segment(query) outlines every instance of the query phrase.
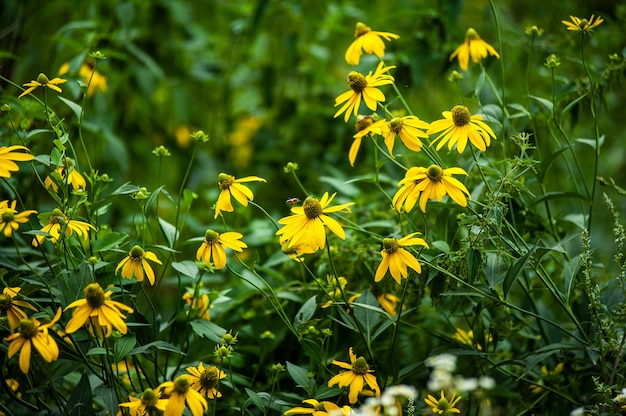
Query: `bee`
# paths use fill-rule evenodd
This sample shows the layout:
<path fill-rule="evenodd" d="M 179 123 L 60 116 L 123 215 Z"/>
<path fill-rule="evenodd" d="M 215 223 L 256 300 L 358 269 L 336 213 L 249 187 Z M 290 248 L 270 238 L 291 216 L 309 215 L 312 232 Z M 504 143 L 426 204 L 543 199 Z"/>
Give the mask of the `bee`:
<path fill-rule="evenodd" d="M 300 203 L 301 202 L 299 198 L 295 197 L 294 197 L 286 200 L 285 203 L 292 206 Z"/>

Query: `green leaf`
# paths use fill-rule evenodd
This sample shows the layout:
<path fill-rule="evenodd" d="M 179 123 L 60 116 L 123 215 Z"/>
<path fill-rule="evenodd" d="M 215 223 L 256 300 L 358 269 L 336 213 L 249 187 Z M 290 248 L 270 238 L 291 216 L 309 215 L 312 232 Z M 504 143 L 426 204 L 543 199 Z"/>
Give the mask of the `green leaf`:
<path fill-rule="evenodd" d="M 72 101 L 65 98 L 61 96 L 57 96 L 59 100 L 60 100 L 64 103 L 75 113 L 76 117 L 80 120 L 82 116 L 83 110 L 81 106 L 77 104 Z"/>
<path fill-rule="evenodd" d="M 513 284 L 517 279 L 535 251 L 537 247 L 533 246 L 530 250 L 515 263 L 508 271 L 506 275 L 504 280 L 503 287 L 504 298 L 506 299 L 508 293 Z"/>
<path fill-rule="evenodd" d="M 97 355 L 103 355 L 107 354 L 107 352 L 105 348 L 101 347 L 96 347 L 92 348 L 85 354 L 86 356 Z"/>
<path fill-rule="evenodd" d="M 302 388 L 306 391 L 308 396 L 311 396 L 311 393 L 314 382 L 314 380 L 308 376 L 309 372 L 305 369 L 287 361 L 286 364 L 287 371 L 296 384 L 296 386 Z"/>
<path fill-rule="evenodd" d="M 226 333 L 225 329 L 210 321 L 207 321 L 203 319 L 198 319 L 190 321 L 190 325 L 193 331 L 200 337 L 209 339 L 214 342 L 221 343 L 222 336 Z"/>
<path fill-rule="evenodd" d="M 533 201 L 532 201 L 531 205 L 539 204 L 546 200 L 556 199 L 569 198 L 587 200 L 585 196 L 581 194 L 576 192 L 571 192 L 555 191 L 546 193 Z"/>
<path fill-rule="evenodd" d="M 539 179 L 542 184 L 546 175 L 548 171 L 552 164 L 561 153 L 570 148 L 569 144 L 561 147 L 554 152 L 550 154 L 541 161 L 541 169 L 539 175 Z"/>
<path fill-rule="evenodd" d="M 114 357 L 116 362 L 122 361 L 136 345 L 136 339 L 134 334 L 127 334 L 117 340 L 114 345 Z"/>
<path fill-rule="evenodd" d="M 569 305 L 569 299 L 574 281 L 576 276 L 581 268 L 582 262 L 582 253 L 571 259 L 564 262 L 563 270 L 564 284 L 564 288 L 565 300 Z"/>
<path fill-rule="evenodd" d="M 131 350 L 127 355 L 133 355 L 147 353 L 151 352 L 153 350 L 160 350 L 164 351 L 173 352 L 181 355 L 185 355 L 184 353 L 174 346 L 164 341 L 153 341 L 148 344 L 136 347 Z"/>
<path fill-rule="evenodd" d="M 305 302 L 296 314 L 293 324 L 295 328 L 304 324 L 305 324 L 312 319 L 316 310 L 317 306 L 316 299 L 316 295 L 314 295 Z"/>
<path fill-rule="evenodd" d="M 575 105 L 583 99 L 588 95 L 588 91 L 586 93 L 578 97 L 572 101 L 566 106 L 563 109 L 560 113 L 560 116 L 559 121 L 561 122 L 563 119 Z"/>
<path fill-rule="evenodd" d="M 469 248 L 467 255 L 467 267 L 468 272 L 467 276 L 469 285 L 474 283 L 479 274 L 479 272 L 482 268 L 482 258 L 481 254 L 479 250 L 475 248 Z"/>
<path fill-rule="evenodd" d="M 546 99 L 537 96 L 529 95 L 528 97 L 539 102 L 540 103 L 548 110 L 551 115 L 552 115 L 554 106 L 552 102 Z"/>
<path fill-rule="evenodd" d="M 172 268 L 182 274 L 182 275 L 194 278 L 198 275 L 199 269 L 195 262 L 189 260 L 185 260 L 181 262 L 174 262 L 171 264 Z"/>
<path fill-rule="evenodd" d="M 268 401 L 269 398 L 263 398 L 258 394 L 252 390 L 246 387 L 245 386 L 245 390 L 247 394 L 250 399 L 259 410 L 264 411 L 265 411 L 266 406 L 265 402 L 269 402 Z M 267 395 L 267 393 L 264 394 Z"/>
<path fill-rule="evenodd" d="M 54 133 L 53 130 L 47 129 L 35 129 L 33 130 L 28 132 L 26 136 L 26 138 L 27 140 L 36 135 L 44 133 Z"/>
<path fill-rule="evenodd" d="M 96 253 L 113 249 L 118 249 L 121 244 L 125 241 L 128 236 L 126 233 L 110 232 L 103 236 L 91 242 L 92 250 Z"/>
<path fill-rule="evenodd" d="M 82 377 L 72 391 L 66 405 L 67 413 L 70 416 L 88 416 L 95 415 L 92 406 L 93 401 L 92 390 L 88 375 L 83 373 Z"/>
<path fill-rule="evenodd" d="M 377 300 L 373 295 L 370 290 L 366 290 L 362 294 L 357 300 L 357 301 L 353 306 L 355 316 L 361 325 L 365 336 L 369 343 L 372 341 L 372 334 L 380 321 L 380 315 L 378 312 L 363 306 L 380 306 Z"/>
<path fill-rule="evenodd" d="M 168 243 L 169 247 L 173 247 L 178 237 L 178 235 L 176 227 L 160 217 L 158 219 L 161 230 Z"/>

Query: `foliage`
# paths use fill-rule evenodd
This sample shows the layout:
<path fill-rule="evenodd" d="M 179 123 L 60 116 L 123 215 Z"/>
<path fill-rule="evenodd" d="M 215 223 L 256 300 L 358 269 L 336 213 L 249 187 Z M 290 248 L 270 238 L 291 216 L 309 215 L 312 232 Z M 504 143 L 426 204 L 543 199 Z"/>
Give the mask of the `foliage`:
<path fill-rule="evenodd" d="M 624 105 L 624 27 L 626 7 L 609 2 L 566 9 L 537 2 L 391 2 L 292 2 L 243 0 L 226 2 L 138 1 L 67 3 L 5 2 L 6 33 L 0 44 L 0 288 L 0 414 L 167 414 L 249 414 L 419 414 L 622 414 L 626 405 L 624 360 L 626 295 L 623 160 L 619 111 Z"/>

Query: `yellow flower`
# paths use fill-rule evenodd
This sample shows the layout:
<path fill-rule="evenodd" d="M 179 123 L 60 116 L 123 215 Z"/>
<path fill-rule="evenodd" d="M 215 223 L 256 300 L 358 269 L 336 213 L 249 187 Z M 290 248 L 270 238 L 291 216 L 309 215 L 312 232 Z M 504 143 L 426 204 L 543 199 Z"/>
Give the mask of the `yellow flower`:
<path fill-rule="evenodd" d="M 337 383 L 339 388 L 346 386 L 350 386 L 349 399 L 350 404 L 354 404 L 358 399 L 358 394 L 364 390 L 365 383 L 374 391 L 376 397 L 380 397 L 380 390 L 375 377 L 371 374 L 374 370 L 370 370 L 369 366 L 363 356 L 357 358 L 353 351 L 352 347 L 349 348 L 350 363 L 346 363 L 333 360 L 332 364 L 336 365 L 344 369 L 349 370 L 336 375 L 329 380 L 328 386 L 331 387 Z"/>
<path fill-rule="evenodd" d="M 370 27 L 361 22 L 357 22 L 354 34 L 355 38 L 356 38 L 348 48 L 345 54 L 345 59 L 348 64 L 353 65 L 358 65 L 363 51 L 369 54 L 373 53 L 379 58 L 383 58 L 385 49 L 385 45 L 381 37 L 388 41 L 392 39 L 399 39 L 398 35 L 388 32 L 382 32 L 372 31 Z"/>
<path fill-rule="evenodd" d="M 89 65 L 83 62 L 79 70 L 78 75 L 83 78 L 83 84 L 88 85 L 87 94 L 88 97 L 92 96 L 96 91 L 102 92 L 106 92 L 108 88 L 106 77 Z M 68 72 L 70 67 L 69 63 L 64 63 L 59 70 L 58 75 L 63 75 Z"/>
<path fill-rule="evenodd" d="M 394 295 L 386 293 L 388 294 L 381 294 L 375 295 L 382 309 L 386 311 L 389 315 L 394 316 L 398 315 L 396 311 L 398 303 L 400 299 Z"/>
<path fill-rule="evenodd" d="M 558 375 L 563 371 L 564 367 L 564 363 L 560 361 L 553 370 L 548 370 L 547 366 L 543 364 L 540 369 L 544 379 L 541 379 L 539 385 L 534 385 L 534 384 L 530 386 L 531 392 L 534 394 L 538 394 L 544 391 L 543 385 L 545 381 L 552 383 L 558 381 Z"/>
<path fill-rule="evenodd" d="M 28 222 L 28 217 L 32 214 L 36 214 L 37 210 L 29 210 L 18 213 L 16 209 L 15 210 L 17 200 L 12 201 L 10 205 L 8 200 L 0 201 L 0 231 L 8 238 L 12 236 L 12 232 L 18 230 L 19 224 Z"/>
<path fill-rule="evenodd" d="M 158 390 L 169 396 L 169 400 L 164 412 L 164 416 L 182 416 L 186 404 L 193 416 L 202 416 L 208 408 L 208 404 L 206 400 L 202 395 L 192 388 L 187 374 L 178 377 L 173 381 L 164 382 L 159 386 Z"/>
<path fill-rule="evenodd" d="M 105 329 L 104 336 L 107 337 L 111 335 L 114 327 L 122 334 L 127 334 L 127 327 L 124 321 L 126 317 L 120 310 L 132 313 L 133 309 L 119 302 L 110 299 L 112 292 L 111 290 L 105 292 L 98 283 L 91 283 L 84 288 L 85 298 L 74 301 L 67 306 L 65 310 L 76 308 L 73 313 L 72 317 L 65 328 L 65 332 L 69 334 L 74 332 L 87 323 L 90 329 L 94 327 L 100 335 L 100 329 Z"/>
<path fill-rule="evenodd" d="M 357 132 L 353 137 L 354 139 L 349 151 L 349 159 L 351 166 L 353 166 L 361 144 L 362 138 L 367 135 L 370 135 L 376 133 L 371 128 L 375 123 L 375 119 L 374 116 L 365 116 L 359 115 L 355 124 L 355 128 Z M 376 128 L 376 132 L 380 129 Z"/>
<path fill-rule="evenodd" d="M 182 297 L 189 306 L 194 312 L 194 316 L 210 321 L 210 314 L 209 310 L 211 306 L 208 293 L 200 294 L 194 296 L 194 294 L 189 292 L 185 292 Z"/>
<path fill-rule="evenodd" d="M 441 139 L 436 148 L 437 151 L 447 142 L 450 151 L 456 143 L 458 153 L 462 153 L 465 150 L 468 140 L 481 151 L 485 151 L 486 147 L 490 145 L 490 135 L 493 139 L 497 138 L 490 127 L 482 121 L 483 117 L 480 115 L 471 115 L 466 106 L 458 105 L 453 107 L 451 111 L 444 111 L 442 114 L 445 118 L 433 122 L 426 134 L 432 134 L 444 131 L 430 143 L 432 144 Z"/>
<path fill-rule="evenodd" d="M 240 203 L 244 206 L 247 206 L 249 201 L 253 200 L 254 196 L 251 190 L 246 186 L 241 184 L 246 182 L 255 181 L 266 182 L 265 179 L 255 176 L 250 176 L 238 179 L 231 175 L 224 173 L 220 173 L 218 176 L 218 185 L 221 190 L 217 203 L 215 205 L 215 214 L 214 218 L 217 218 L 221 211 L 233 212 L 234 210 L 231 201 L 231 194 Z"/>
<path fill-rule="evenodd" d="M 317 251 L 317 247 L 312 246 L 309 241 L 301 241 L 291 246 L 288 239 L 282 237 L 279 239 L 281 246 L 281 251 L 292 259 L 298 262 L 304 262 L 303 254 L 312 254 Z"/>
<path fill-rule="evenodd" d="M 226 265 L 226 248 L 232 249 L 238 252 L 243 252 L 241 251 L 248 246 L 243 242 L 239 240 L 244 236 L 237 232 L 226 232 L 221 234 L 209 229 L 205 233 L 204 241 L 197 251 L 196 256 L 197 261 L 203 260 L 207 266 L 210 266 L 212 259 L 215 269 L 223 269 Z"/>
<path fill-rule="evenodd" d="M 51 321 L 43 325 L 38 319 L 25 319 L 20 321 L 19 327 L 19 331 L 5 338 L 5 340 L 10 342 L 7 355 L 9 359 L 19 351 L 19 366 L 24 375 L 29 372 L 31 353 L 33 347 L 37 350 L 44 359 L 49 363 L 58 359 L 59 354 L 59 350 L 55 340 L 49 335 L 48 331 L 49 327 L 55 324 L 60 319 L 62 311 L 60 307 Z"/>
<path fill-rule="evenodd" d="M 138 282 L 143 281 L 145 275 L 152 286 L 154 285 L 155 279 L 155 275 L 150 264 L 145 260 L 149 260 L 158 264 L 162 264 L 162 263 L 155 254 L 149 251 L 145 251 L 139 246 L 135 244 L 130 251 L 128 256 L 123 259 L 118 265 L 115 270 L 115 275 L 121 267 L 121 274 L 122 278 L 131 279 L 136 276 Z"/>
<path fill-rule="evenodd" d="M 444 391 L 442 389 L 440 399 L 436 399 L 434 396 L 430 395 L 424 400 L 427 405 L 431 406 L 432 413 L 441 414 L 445 416 L 454 413 L 460 413 L 460 410 L 455 408 L 455 406 L 461 398 L 461 396 L 456 396 L 456 394 L 453 394 L 449 401 L 445 397 Z"/>
<path fill-rule="evenodd" d="M 51 235 L 49 237 L 52 243 L 56 243 L 60 236 L 61 231 L 64 227 L 67 236 L 71 236 L 74 231 L 87 242 L 89 235 L 89 229 L 96 229 L 91 224 L 81 221 L 73 220 L 69 220 L 65 214 L 60 209 L 55 208 L 49 216 L 48 219 L 49 223 L 44 226 L 40 231 Z M 32 245 L 36 247 L 42 244 L 46 237 L 45 235 L 36 235 L 32 241 Z"/>
<path fill-rule="evenodd" d="M 308 404 L 314 407 L 295 407 L 285 412 L 284 415 L 294 415 L 292 414 L 301 415 L 326 416 L 332 415 L 337 416 L 343 415 L 346 416 L 350 416 L 350 406 L 345 406 L 342 408 L 331 402 L 325 401 L 320 402 L 314 399 L 307 399 L 302 402 Z"/>
<path fill-rule="evenodd" d="M 330 287 L 328 291 L 330 299 L 328 301 L 321 305 L 321 308 L 327 308 L 331 306 L 335 301 L 341 299 L 342 293 L 346 286 L 348 282 L 346 278 L 341 276 L 336 278 L 334 275 L 327 275 L 327 282 Z"/>
<path fill-rule="evenodd" d="M 581 19 L 577 17 L 569 15 L 572 22 L 564 20 L 560 21 L 567 26 L 567 30 L 574 31 L 579 31 L 585 34 L 589 32 L 594 28 L 598 26 L 604 21 L 599 15 L 596 19 L 594 15 L 592 15 L 589 20 L 585 19 Z"/>
<path fill-rule="evenodd" d="M 352 114 L 357 115 L 362 98 L 369 110 L 376 111 L 378 102 L 384 102 L 386 98 L 382 92 L 377 87 L 393 83 L 394 79 L 391 75 L 384 74 L 388 71 L 396 67 L 394 66 L 384 67 L 384 62 L 381 61 L 378 66 L 374 74 L 370 71 L 368 75 L 364 77 L 360 72 L 353 71 L 348 75 L 347 82 L 351 89 L 338 96 L 335 100 L 335 107 L 343 104 L 334 116 L 335 118 L 344 113 L 344 119 L 346 123 Z"/>
<path fill-rule="evenodd" d="M 395 237 L 383 239 L 383 247 L 381 254 L 383 258 L 377 269 L 375 276 L 375 281 L 378 282 L 384 277 L 388 269 L 395 281 L 399 284 L 401 283 L 401 278 L 406 278 L 408 275 L 407 265 L 418 273 L 421 273 L 421 267 L 417 259 L 410 253 L 401 246 L 406 246 L 419 245 L 428 248 L 427 243 L 421 238 L 414 236 L 420 233 L 414 232 L 398 240 Z"/>
<path fill-rule="evenodd" d="M 220 380 L 226 377 L 226 374 L 215 366 L 211 365 L 204 367 L 201 361 L 198 367 L 187 367 L 188 374 L 186 376 L 191 384 L 191 388 L 206 396 L 210 399 L 222 397 L 222 394 L 217 389 Z"/>
<path fill-rule="evenodd" d="M 480 38 L 477 32 L 473 28 L 469 28 L 466 33 L 465 42 L 456 49 L 451 55 L 449 59 L 451 62 L 456 56 L 458 59 L 460 69 L 464 71 L 468 70 L 470 55 L 473 62 L 478 63 L 482 58 L 486 58 L 488 54 L 498 58 L 500 57 L 494 48 Z"/>
<path fill-rule="evenodd" d="M 415 116 L 406 116 L 404 117 L 395 117 L 381 124 L 380 131 L 390 155 L 393 155 L 393 150 L 395 137 L 399 136 L 404 145 L 411 150 L 417 152 L 421 150 L 422 146 L 421 138 L 428 138 L 428 135 L 419 129 L 428 129 L 430 124 L 421 120 Z"/>
<path fill-rule="evenodd" d="M 19 308 L 22 307 L 37 311 L 37 309 L 30 304 L 24 301 L 15 298 L 21 289 L 20 287 L 5 287 L 2 294 L 0 294 L 0 316 L 6 316 L 9 322 L 9 325 L 12 331 L 20 325 L 20 321 L 28 318 L 25 312 Z"/>
<path fill-rule="evenodd" d="M 473 330 L 466 331 L 460 328 L 456 328 L 456 332 L 452 337 L 461 343 L 472 347 L 476 347 L 477 351 L 482 351 L 482 346 L 474 341 Z M 489 338 L 491 341 L 491 335 Z"/>
<path fill-rule="evenodd" d="M 328 192 L 325 192 L 320 201 L 312 197 L 307 197 L 301 206 L 291 208 L 291 212 L 296 214 L 281 218 L 277 223 L 285 225 L 275 233 L 289 242 L 289 247 L 297 246 L 298 244 L 302 244 L 316 250 L 325 247 L 326 234 L 324 226 L 326 226 L 336 235 L 342 239 L 345 239 L 345 233 L 339 222 L 325 214 L 346 210 L 345 211 L 350 212 L 349 207 L 354 204 L 353 202 L 337 205 L 332 207 L 328 207 L 337 193 L 333 193 L 329 198 Z"/>
<path fill-rule="evenodd" d="M 81 189 L 86 190 L 86 181 L 82 175 L 74 167 L 74 161 L 70 158 L 65 157 L 63 161 L 63 166 L 59 166 L 56 170 L 60 178 L 68 185 L 72 185 L 73 190 L 76 192 Z M 52 187 L 55 192 L 58 192 L 58 187 L 54 180 L 49 176 L 47 176 L 44 182 L 45 187 L 48 188 Z M 66 180 L 65 173 L 67 170 L 69 173 Z"/>
<path fill-rule="evenodd" d="M 130 416 L 149 416 L 155 414 L 159 414 L 165 410 L 168 400 L 163 399 L 159 399 L 155 392 L 152 389 L 148 388 L 143 393 L 140 399 L 135 397 L 129 396 L 129 402 L 121 403 L 118 405 L 126 408 Z"/>
<path fill-rule="evenodd" d="M 66 82 L 67 80 L 59 78 L 53 78 L 51 81 L 45 74 L 41 73 L 37 76 L 37 80 L 33 80 L 30 82 L 23 84 L 23 86 L 28 87 L 18 98 L 18 99 L 30 93 L 39 87 L 47 87 L 51 89 L 60 93 L 62 92 L 61 88 L 58 85 Z"/>
<path fill-rule="evenodd" d="M 35 157 L 29 153 L 15 152 L 17 150 L 22 150 L 29 151 L 28 147 L 17 145 L 12 146 L 4 146 L 0 147 L 0 177 L 7 178 L 11 177 L 11 171 L 19 171 L 19 166 L 14 162 L 23 161 L 32 161 Z"/>
<path fill-rule="evenodd" d="M 437 165 L 432 165 L 427 168 L 421 167 L 412 167 L 406 173 L 404 179 L 397 184 L 402 187 L 397 191 L 392 200 L 393 205 L 399 213 L 404 205 L 405 212 L 410 212 L 419 198 L 420 202 L 420 209 L 425 212 L 426 204 L 429 199 L 436 199 L 441 202 L 444 196 L 448 194 L 455 202 L 464 207 L 468 205 L 465 195 L 470 198 L 470 193 L 464 185 L 452 176 L 454 174 L 467 174 L 464 170 L 458 167 L 443 169 Z"/>

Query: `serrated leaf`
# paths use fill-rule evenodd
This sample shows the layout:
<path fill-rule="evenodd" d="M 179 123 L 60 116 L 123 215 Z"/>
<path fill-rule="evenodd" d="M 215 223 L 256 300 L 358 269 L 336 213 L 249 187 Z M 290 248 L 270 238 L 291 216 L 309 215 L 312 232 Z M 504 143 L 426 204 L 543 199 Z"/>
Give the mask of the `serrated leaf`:
<path fill-rule="evenodd" d="M 189 322 L 192 329 L 198 336 L 209 339 L 214 342 L 221 343 L 222 336 L 226 333 L 225 329 L 210 321 L 207 321 L 203 319 L 197 319 Z"/>

